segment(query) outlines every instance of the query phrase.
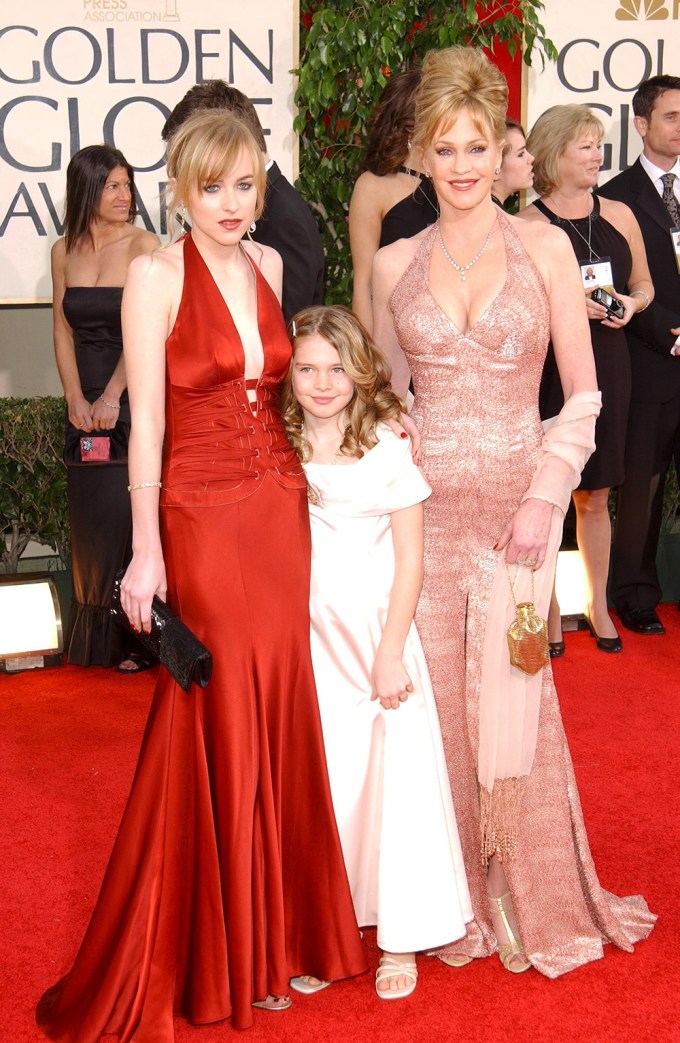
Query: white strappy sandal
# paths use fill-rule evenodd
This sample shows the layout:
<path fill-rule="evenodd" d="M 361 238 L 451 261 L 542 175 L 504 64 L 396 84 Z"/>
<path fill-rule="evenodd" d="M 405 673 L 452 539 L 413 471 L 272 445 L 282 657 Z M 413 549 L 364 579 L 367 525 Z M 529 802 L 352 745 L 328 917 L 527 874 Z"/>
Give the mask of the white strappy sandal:
<path fill-rule="evenodd" d="M 389 1000 L 405 998 L 413 993 L 416 987 L 418 975 L 417 967 L 415 961 L 402 961 L 391 955 L 382 955 L 376 973 L 375 984 L 378 997 L 385 1000 Z M 382 990 L 378 988 L 379 983 L 389 978 L 399 977 L 400 975 L 412 979 L 408 984 L 398 989 Z"/>

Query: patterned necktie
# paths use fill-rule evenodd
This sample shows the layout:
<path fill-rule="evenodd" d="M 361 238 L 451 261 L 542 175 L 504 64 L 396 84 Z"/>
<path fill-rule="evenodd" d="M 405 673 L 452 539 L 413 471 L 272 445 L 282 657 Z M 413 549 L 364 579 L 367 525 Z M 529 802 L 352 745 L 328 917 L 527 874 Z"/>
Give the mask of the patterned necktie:
<path fill-rule="evenodd" d="M 674 173 L 667 173 L 662 176 L 663 189 L 662 200 L 676 228 L 680 228 L 680 204 L 675 196 L 673 187 L 676 176 Z"/>

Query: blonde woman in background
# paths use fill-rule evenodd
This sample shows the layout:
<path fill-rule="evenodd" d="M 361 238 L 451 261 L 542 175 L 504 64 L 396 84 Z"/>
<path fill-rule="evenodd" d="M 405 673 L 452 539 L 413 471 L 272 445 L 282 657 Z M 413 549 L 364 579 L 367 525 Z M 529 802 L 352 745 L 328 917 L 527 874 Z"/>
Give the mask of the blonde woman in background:
<path fill-rule="evenodd" d="M 634 314 L 648 306 L 654 295 L 642 235 L 633 213 L 625 204 L 594 195 L 603 155 L 604 128 L 598 117 L 584 104 L 554 106 L 539 117 L 527 140 L 534 157 L 534 186 L 540 198 L 520 213 L 521 218 L 543 227 L 552 224 L 567 234 L 580 267 L 602 407 L 595 429 L 596 450 L 587 462 L 573 496 L 576 513 L 576 532 L 591 592 L 586 618 L 599 650 L 609 653 L 621 652 L 623 645 L 608 611 L 607 594 L 611 539 L 608 505 L 610 487 L 618 487 L 624 480 L 624 457 L 631 384 L 631 364 L 624 329 Z M 558 415 L 565 399 L 552 343 L 548 350 L 538 403 L 543 420 Z M 564 653 L 559 607 L 553 595 L 549 619 L 552 655 Z M 590 297 L 599 284 L 623 305 L 620 317 Z"/>

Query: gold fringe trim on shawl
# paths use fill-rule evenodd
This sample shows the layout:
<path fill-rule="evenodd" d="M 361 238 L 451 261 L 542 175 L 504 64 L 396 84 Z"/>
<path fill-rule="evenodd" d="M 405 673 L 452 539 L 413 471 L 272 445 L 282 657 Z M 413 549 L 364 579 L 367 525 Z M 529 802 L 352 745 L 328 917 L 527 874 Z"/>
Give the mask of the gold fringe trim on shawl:
<path fill-rule="evenodd" d="M 480 822 L 482 862 L 485 866 L 492 855 L 497 855 L 502 863 L 514 855 L 518 836 L 520 808 L 526 777 L 515 777 L 506 779 L 496 779 L 493 790 L 489 792 L 484 786 L 480 786 Z"/>

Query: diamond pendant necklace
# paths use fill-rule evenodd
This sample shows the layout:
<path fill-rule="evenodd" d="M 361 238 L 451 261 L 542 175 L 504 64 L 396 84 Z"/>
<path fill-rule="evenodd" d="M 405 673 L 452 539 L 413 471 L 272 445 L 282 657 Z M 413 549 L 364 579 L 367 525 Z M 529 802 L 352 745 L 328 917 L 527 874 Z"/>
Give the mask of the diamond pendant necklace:
<path fill-rule="evenodd" d="M 467 265 L 461 265 L 454 260 L 450 255 L 444 241 L 441 229 L 441 225 L 438 225 L 438 234 L 441 247 L 445 257 L 450 264 L 459 273 L 462 282 L 466 282 L 466 272 L 473 267 L 481 257 L 487 248 L 496 224 L 497 215 L 494 215 L 494 220 L 483 244 L 479 251 Z"/>

